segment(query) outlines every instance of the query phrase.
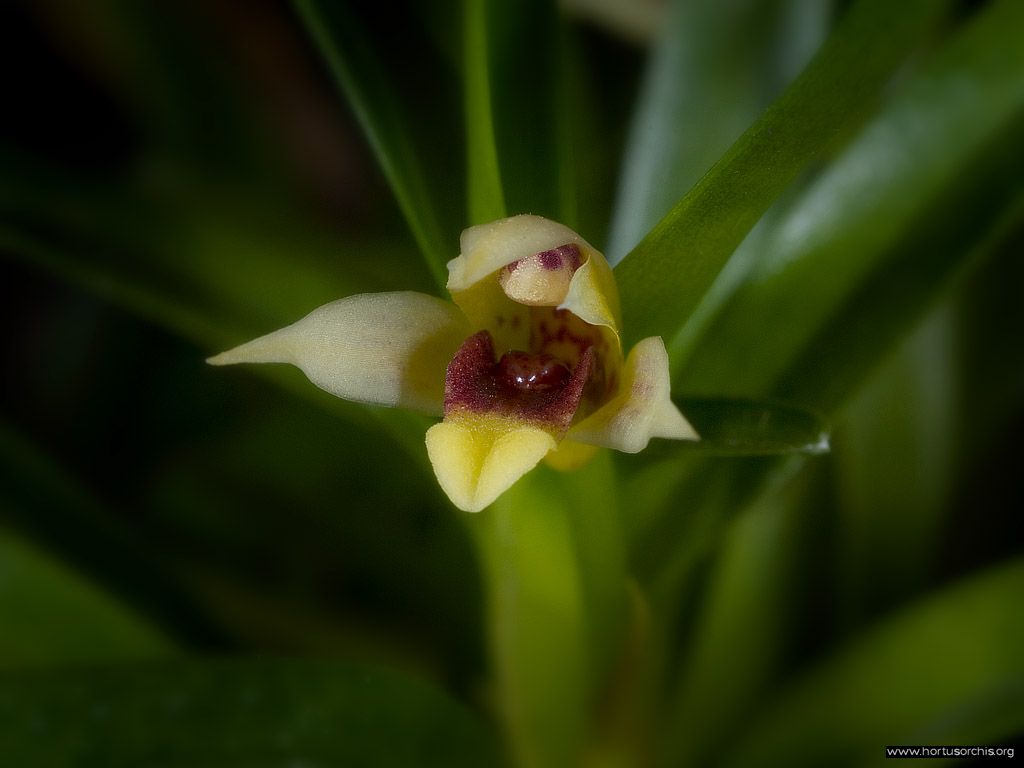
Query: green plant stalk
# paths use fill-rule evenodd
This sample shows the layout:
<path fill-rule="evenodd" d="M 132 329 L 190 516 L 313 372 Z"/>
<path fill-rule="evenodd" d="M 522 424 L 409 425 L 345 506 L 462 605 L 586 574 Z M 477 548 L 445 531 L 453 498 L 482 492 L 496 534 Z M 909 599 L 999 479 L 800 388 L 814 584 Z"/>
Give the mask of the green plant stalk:
<path fill-rule="evenodd" d="M 596 714 L 620 652 L 627 598 L 623 548 L 609 458 L 603 455 L 582 470 L 565 476 L 543 467 L 526 476 L 492 506 L 469 521 L 477 544 L 485 585 L 494 702 L 516 763 L 523 768 L 561 768 L 583 764 Z"/>

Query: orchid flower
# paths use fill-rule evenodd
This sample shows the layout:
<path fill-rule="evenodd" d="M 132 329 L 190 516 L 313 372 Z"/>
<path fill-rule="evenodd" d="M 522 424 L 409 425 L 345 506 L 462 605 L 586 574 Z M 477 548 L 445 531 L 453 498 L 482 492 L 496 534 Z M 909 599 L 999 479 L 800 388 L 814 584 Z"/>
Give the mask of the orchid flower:
<path fill-rule="evenodd" d="M 210 364 L 289 363 L 299 367 L 314 385 L 347 400 L 409 409 L 445 417 L 426 432 L 426 448 L 440 486 L 458 509 L 480 512 L 543 459 L 558 469 L 578 468 L 601 446 L 636 454 L 654 437 L 697 441 L 698 435 L 670 399 L 668 355 L 661 337 L 644 338 L 623 358 L 617 290 L 612 271 L 602 254 L 569 228 L 538 216 L 522 215 L 468 228 L 461 235 L 461 255 L 448 263 L 448 288 L 454 303 L 411 291 L 355 295 L 322 306 L 295 323 L 209 359 Z"/>

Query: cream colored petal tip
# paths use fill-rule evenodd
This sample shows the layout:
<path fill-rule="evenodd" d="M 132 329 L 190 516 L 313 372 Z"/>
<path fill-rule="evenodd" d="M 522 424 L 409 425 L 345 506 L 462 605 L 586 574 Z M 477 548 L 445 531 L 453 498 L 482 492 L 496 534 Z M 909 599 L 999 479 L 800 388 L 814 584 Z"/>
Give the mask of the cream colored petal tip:
<path fill-rule="evenodd" d="M 299 367 L 313 384 L 341 398 L 364 403 L 401 407 L 438 415 L 443 409 L 443 390 L 446 366 L 470 331 L 467 320 L 453 304 L 414 291 L 355 295 L 323 306 L 291 325 L 208 359 L 214 365 L 245 363 L 287 363 Z"/>
<path fill-rule="evenodd" d="M 669 362 L 663 341 L 660 337 L 649 337 L 639 342 L 630 353 L 622 372 L 623 379 L 618 395 L 569 431 L 567 438 L 579 442 L 612 448 L 629 453 L 636 453 L 644 449 L 652 437 L 682 440 L 700 440 L 699 436 L 672 401 L 670 395 Z"/>
<path fill-rule="evenodd" d="M 465 290 L 508 264 L 557 247 L 573 243 L 581 247 L 584 256 L 595 251 L 582 237 L 566 226 L 539 216 L 524 214 L 472 227 L 463 231 L 460 243 L 461 255 L 448 263 L 449 277 L 447 288 L 453 292 Z"/>
<path fill-rule="evenodd" d="M 586 260 L 573 276 L 565 299 L 559 309 L 566 309 L 589 324 L 607 327 L 618 337 L 620 333 L 621 321 L 617 286 L 611 269 L 602 255 L 598 252 L 592 250 L 585 254 Z"/>
<path fill-rule="evenodd" d="M 543 430 L 498 418 L 465 414 L 435 425 L 428 430 L 426 437 L 427 450 L 439 484 L 455 506 L 466 512 L 479 512 L 489 505 L 543 459 L 556 445 L 554 438 Z"/>

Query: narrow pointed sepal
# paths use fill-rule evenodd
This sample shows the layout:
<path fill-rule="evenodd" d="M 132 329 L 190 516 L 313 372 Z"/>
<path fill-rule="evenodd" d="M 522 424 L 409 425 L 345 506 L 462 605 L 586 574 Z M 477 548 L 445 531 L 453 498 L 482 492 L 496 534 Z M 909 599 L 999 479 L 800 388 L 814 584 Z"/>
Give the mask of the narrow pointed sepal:
<path fill-rule="evenodd" d="M 430 428 L 425 436 L 428 454 L 440 486 L 455 506 L 466 512 L 479 512 L 489 505 L 542 460 L 547 453 L 556 447 L 556 441 L 547 431 L 506 418 L 468 415 L 449 419 Z"/>
<path fill-rule="evenodd" d="M 567 439 L 588 444 L 612 448 L 629 453 L 636 453 L 644 449 L 652 437 L 685 440 L 700 440 L 697 433 L 673 403 L 670 396 L 669 359 L 661 337 L 649 337 L 639 342 L 631 351 L 622 370 L 623 379 L 618 395 L 572 428 L 567 435 Z"/>
<path fill-rule="evenodd" d="M 455 305 L 415 291 L 355 295 L 320 307 L 296 323 L 208 359 L 209 364 L 222 365 L 242 363 L 288 363 L 300 368 L 313 384 L 341 398 L 364 403 L 400 407 L 436 415 L 443 411 L 445 367 L 470 331 L 467 321 Z"/>

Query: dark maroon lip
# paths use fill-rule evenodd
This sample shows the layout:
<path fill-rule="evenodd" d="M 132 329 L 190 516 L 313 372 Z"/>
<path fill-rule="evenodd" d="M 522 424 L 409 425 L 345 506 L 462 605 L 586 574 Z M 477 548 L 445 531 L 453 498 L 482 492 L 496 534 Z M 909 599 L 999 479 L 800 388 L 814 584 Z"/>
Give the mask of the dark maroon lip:
<path fill-rule="evenodd" d="M 594 366 L 594 351 L 589 346 L 571 369 L 552 355 L 512 350 L 496 362 L 492 335 L 485 329 L 467 338 L 449 365 L 446 373 L 444 413 L 446 417 L 457 412 L 502 416 L 537 425 L 560 434 L 565 432 L 571 424 Z"/>
<path fill-rule="evenodd" d="M 541 353 L 537 354 L 516 350 L 505 353 L 496 364 L 495 376 L 506 388 L 539 392 L 560 388 L 566 384 L 570 377 L 569 368 L 552 355 Z"/>

